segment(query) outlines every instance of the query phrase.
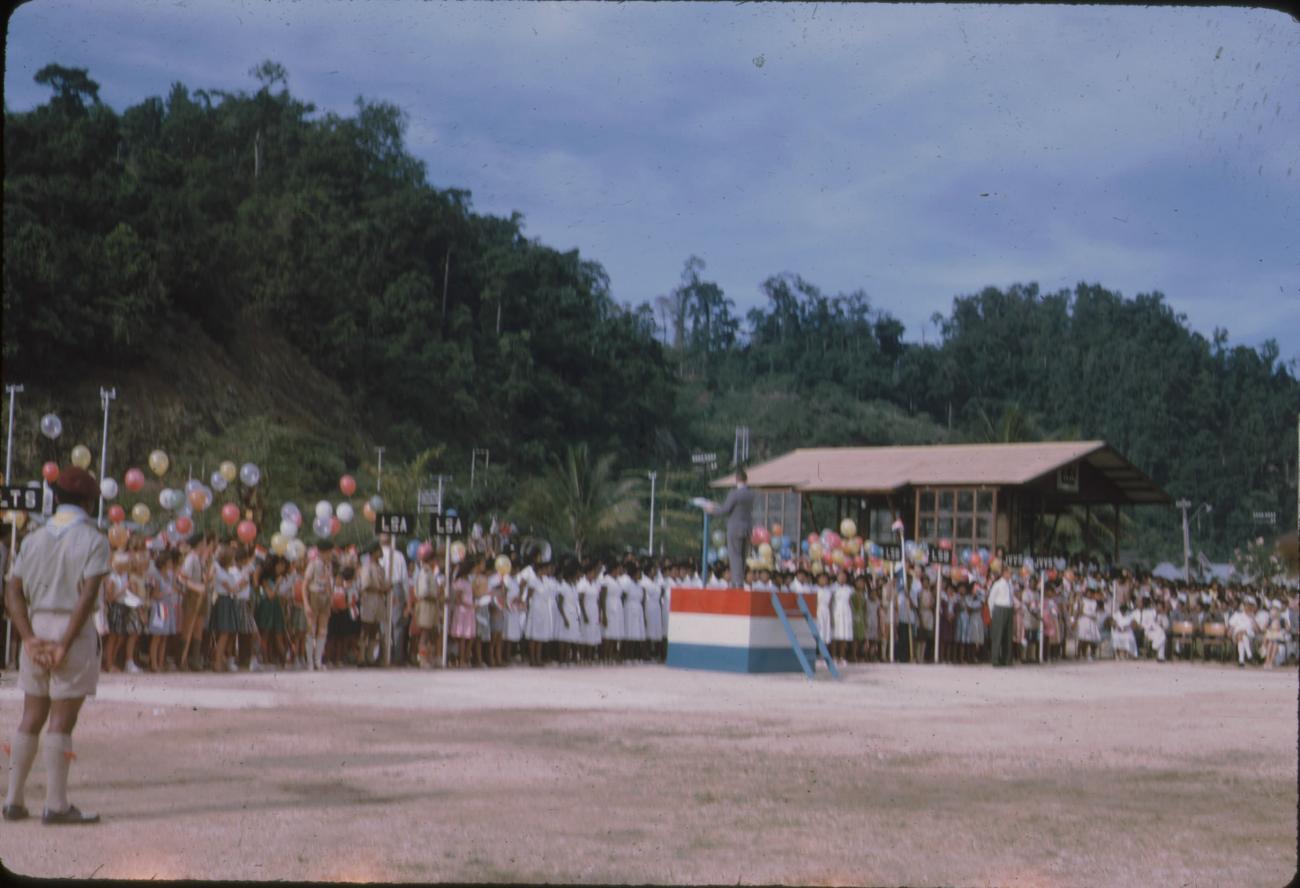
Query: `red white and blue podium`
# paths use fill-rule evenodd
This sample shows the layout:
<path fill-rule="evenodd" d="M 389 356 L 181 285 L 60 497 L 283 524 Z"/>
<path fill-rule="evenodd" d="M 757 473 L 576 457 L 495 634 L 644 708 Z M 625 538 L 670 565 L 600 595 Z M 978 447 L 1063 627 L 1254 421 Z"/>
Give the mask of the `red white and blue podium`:
<path fill-rule="evenodd" d="M 815 594 L 785 592 L 773 594 L 732 588 L 718 589 L 674 587 L 671 591 L 666 664 L 671 667 L 750 673 L 804 672 L 811 676 L 820 645 L 810 615 L 816 603 Z"/>

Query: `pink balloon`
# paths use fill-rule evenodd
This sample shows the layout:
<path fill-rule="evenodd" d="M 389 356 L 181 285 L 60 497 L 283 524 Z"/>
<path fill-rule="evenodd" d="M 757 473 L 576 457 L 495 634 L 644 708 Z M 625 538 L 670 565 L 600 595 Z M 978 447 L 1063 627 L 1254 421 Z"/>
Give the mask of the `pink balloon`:
<path fill-rule="evenodd" d="M 228 503 L 222 506 L 221 515 L 223 522 L 230 526 L 235 526 L 239 519 L 239 507 L 233 503 Z"/>
<path fill-rule="evenodd" d="M 756 546 L 768 543 L 770 539 L 770 535 L 767 529 L 761 526 L 758 526 L 753 529 L 751 536 L 752 543 Z"/>
<path fill-rule="evenodd" d="M 350 497 L 355 493 L 356 487 L 355 479 L 351 475 L 345 474 L 340 478 L 339 485 L 340 489 L 344 496 Z"/>
<path fill-rule="evenodd" d="M 143 472 L 137 468 L 129 468 L 124 476 L 124 482 L 127 489 L 132 492 L 137 492 L 142 489 L 145 479 Z"/>
<path fill-rule="evenodd" d="M 246 544 L 250 544 L 256 539 L 257 533 L 257 526 L 250 520 L 245 520 L 239 523 L 236 533 L 241 542 Z"/>

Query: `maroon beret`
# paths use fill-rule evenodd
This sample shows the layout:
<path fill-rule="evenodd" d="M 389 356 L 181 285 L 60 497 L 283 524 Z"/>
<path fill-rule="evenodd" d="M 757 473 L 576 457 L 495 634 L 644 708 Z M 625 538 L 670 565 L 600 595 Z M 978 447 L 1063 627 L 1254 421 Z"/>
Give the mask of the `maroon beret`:
<path fill-rule="evenodd" d="M 54 484 L 55 488 L 71 497 L 83 500 L 95 499 L 99 496 L 100 490 L 99 484 L 93 475 L 87 471 L 75 466 L 68 466 L 61 469 L 58 477 Z"/>

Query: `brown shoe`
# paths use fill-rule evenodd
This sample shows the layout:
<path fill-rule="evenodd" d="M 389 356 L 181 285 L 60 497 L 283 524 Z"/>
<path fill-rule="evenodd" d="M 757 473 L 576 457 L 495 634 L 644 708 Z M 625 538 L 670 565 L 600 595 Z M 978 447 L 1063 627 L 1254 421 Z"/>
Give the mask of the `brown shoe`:
<path fill-rule="evenodd" d="M 98 823 L 100 819 L 97 813 L 80 811 L 76 806 L 70 805 L 66 811 L 55 813 L 47 810 L 43 812 L 42 821 L 44 825 L 74 825 Z"/>
<path fill-rule="evenodd" d="M 28 818 L 29 814 L 28 810 L 24 806 L 16 805 L 5 805 L 2 810 L 4 821 L 20 821 Z"/>

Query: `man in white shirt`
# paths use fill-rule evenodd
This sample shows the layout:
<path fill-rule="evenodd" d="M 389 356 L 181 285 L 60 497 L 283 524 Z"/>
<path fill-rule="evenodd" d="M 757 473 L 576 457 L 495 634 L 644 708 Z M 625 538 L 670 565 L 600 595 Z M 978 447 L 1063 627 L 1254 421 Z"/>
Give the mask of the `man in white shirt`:
<path fill-rule="evenodd" d="M 381 534 L 379 538 L 380 547 L 379 563 L 384 579 L 391 583 L 391 652 L 390 665 L 399 665 L 405 663 L 406 629 L 410 614 L 407 597 L 409 582 L 406 558 L 388 534 Z M 394 546 L 391 551 L 392 567 L 390 571 L 390 544 Z"/>
<path fill-rule="evenodd" d="M 1252 651 L 1256 628 L 1256 624 L 1254 616 L 1255 609 L 1252 601 L 1248 600 L 1243 607 L 1236 610 L 1228 620 L 1228 629 L 1237 647 L 1239 667 L 1244 667 L 1246 661 L 1252 657 Z"/>
<path fill-rule="evenodd" d="M 1013 593 L 1010 580 L 1012 568 L 1004 562 L 1000 578 L 994 582 L 989 592 L 988 603 L 991 614 L 990 636 L 991 648 L 991 662 L 994 667 L 1010 665 L 1011 644 L 1014 610 Z"/>

